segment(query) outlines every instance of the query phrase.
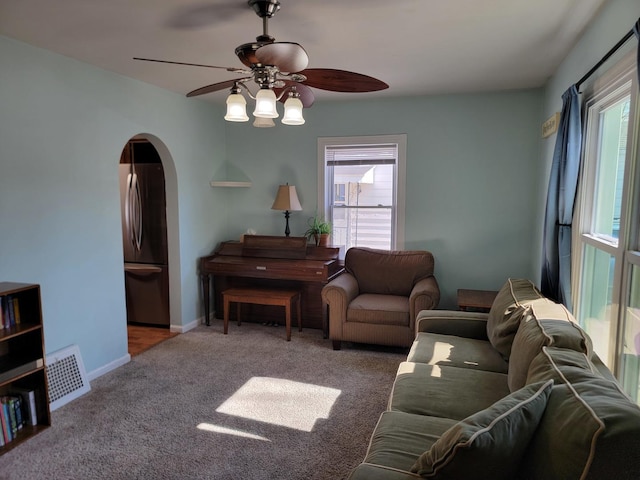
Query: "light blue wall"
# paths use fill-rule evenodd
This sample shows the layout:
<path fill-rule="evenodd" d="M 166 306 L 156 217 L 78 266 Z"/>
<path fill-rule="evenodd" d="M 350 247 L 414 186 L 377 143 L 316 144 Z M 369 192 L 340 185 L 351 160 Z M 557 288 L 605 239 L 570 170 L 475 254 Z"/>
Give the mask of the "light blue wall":
<path fill-rule="evenodd" d="M 198 257 L 210 251 L 216 243 L 226 237 L 226 195 L 208 186 L 214 170 L 225 161 L 224 123 L 210 105 L 101 70 L 73 60 L 8 39 L 0 37 L 0 206 L 0 280 L 41 284 L 46 350 L 50 352 L 78 343 L 87 371 L 91 372 L 121 361 L 127 354 L 126 319 L 118 176 L 118 164 L 121 151 L 130 137 L 142 133 L 153 135 L 163 142 L 170 201 L 170 267 L 173 277 L 171 322 L 178 328 L 196 320 L 201 315 L 196 270 Z"/>
<path fill-rule="evenodd" d="M 575 46 L 567 56 L 545 87 L 542 121 L 562 109 L 562 95 L 568 88 L 579 80 L 595 65 L 601 60 L 604 56 L 633 26 L 640 16 L 640 2 L 636 0 L 610 0 L 591 23 Z M 551 167 L 556 136 L 555 134 L 541 141 L 541 151 L 542 179 L 537 196 L 538 200 L 538 206 L 536 238 L 541 238 L 549 174 Z M 537 282 L 540 278 L 541 243 L 536 243 L 536 253 L 532 258 Z M 634 36 L 626 48 L 636 48 L 637 42 Z M 606 69 L 608 65 L 603 65 L 602 70 Z"/>
<path fill-rule="evenodd" d="M 280 182 L 296 184 L 305 211 L 291 213 L 292 234 L 301 234 L 317 205 L 317 137 L 406 133 L 408 140 L 405 248 L 432 250 L 436 258 L 436 274 L 443 291 L 442 307 L 454 307 L 456 288 L 498 288 L 507 276 L 539 276 L 540 228 L 553 139 L 540 142 L 540 122 L 559 109 L 561 92 L 584 73 L 630 28 L 640 12 L 637 0 L 611 0 L 546 87 L 546 92 L 531 91 L 377 100 L 346 102 L 320 102 L 306 112 L 307 124 L 300 128 L 280 126 L 264 130 L 222 121 L 223 107 L 183 97 L 0 36 L 0 280 L 41 283 L 47 352 L 52 352 L 71 344 L 79 344 L 88 371 L 99 372 L 127 356 L 117 167 L 120 151 L 130 136 L 146 133 L 160 149 L 169 175 L 170 258 L 172 273 L 172 324 L 178 328 L 190 325 L 202 315 L 196 261 L 222 240 L 236 238 L 249 227 L 263 234 L 283 234 L 283 214 L 269 209 Z M 249 189 L 210 188 L 208 181 L 225 169 L 239 171 L 254 183 Z"/>
<path fill-rule="evenodd" d="M 540 176 L 538 158 L 541 90 L 518 92 L 342 102 L 320 103 L 305 111 L 306 124 L 302 127 L 277 126 L 270 129 L 257 129 L 248 124 L 230 124 L 227 128 L 227 157 L 254 182 L 252 188 L 231 192 L 234 216 L 229 221 L 229 235 L 235 239 L 249 227 L 263 234 L 282 234 L 284 223 L 281 212 L 269 210 L 278 185 L 287 182 L 296 186 L 304 211 L 291 213 L 292 235 L 301 235 L 306 228 L 305 221 L 315 212 L 317 201 L 317 137 L 325 137 L 407 133 L 407 172 L 405 249 L 430 249 L 436 258 L 436 273 L 443 295 L 440 307 L 454 307 L 456 288 L 498 289 L 508 276 L 532 276 L 530 254 L 537 240 L 532 235 L 536 210 L 534 201 Z"/>

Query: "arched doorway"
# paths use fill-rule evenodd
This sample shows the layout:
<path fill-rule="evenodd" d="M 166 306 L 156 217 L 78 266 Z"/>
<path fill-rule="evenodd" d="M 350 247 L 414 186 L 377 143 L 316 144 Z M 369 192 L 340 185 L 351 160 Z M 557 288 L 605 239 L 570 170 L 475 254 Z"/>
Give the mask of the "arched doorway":
<path fill-rule="evenodd" d="M 169 258 L 167 228 L 167 205 L 164 167 L 159 152 L 147 137 L 140 135 L 129 140 L 121 152 L 119 170 L 126 304 L 129 354 L 133 356 L 176 334 L 170 331 L 170 319 Z"/>

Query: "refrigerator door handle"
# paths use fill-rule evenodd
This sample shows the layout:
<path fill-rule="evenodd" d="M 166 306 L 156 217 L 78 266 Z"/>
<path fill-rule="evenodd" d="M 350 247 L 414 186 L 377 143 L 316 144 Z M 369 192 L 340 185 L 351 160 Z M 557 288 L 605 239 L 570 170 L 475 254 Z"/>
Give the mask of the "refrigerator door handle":
<path fill-rule="evenodd" d="M 163 271 L 160 267 L 152 265 L 130 264 L 125 264 L 124 269 L 126 273 L 143 276 L 161 273 Z"/>
<path fill-rule="evenodd" d="M 132 204 L 131 206 L 132 198 L 131 199 L 132 191 L 132 180 L 133 178 L 131 172 L 127 176 L 126 184 L 125 203 L 124 212 L 125 216 L 125 220 L 126 232 L 129 242 L 133 243 L 132 222 Z"/>
<path fill-rule="evenodd" d="M 133 211 L 134 219 L 133 237 L 137 251 L 141 251 L 142 235 L 142 224 L 143 226 L 142 217 L 142 209 L 140 189 L 137 174 L 133 172 L 133 178 L 132 185 L 134 204 L 134 213 Z"/>

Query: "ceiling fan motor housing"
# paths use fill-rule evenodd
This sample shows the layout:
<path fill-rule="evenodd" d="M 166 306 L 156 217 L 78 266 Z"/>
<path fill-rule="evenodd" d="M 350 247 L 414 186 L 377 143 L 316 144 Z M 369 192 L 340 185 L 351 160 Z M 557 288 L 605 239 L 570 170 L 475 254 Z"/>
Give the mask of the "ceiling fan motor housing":
<path fill-rule="evenodd" d="M 248 0 L 248 4 L 253 8 L 257 15 L 261 18 L 271 18 L 280 8 L 280 2 L 277 0 Z"/>

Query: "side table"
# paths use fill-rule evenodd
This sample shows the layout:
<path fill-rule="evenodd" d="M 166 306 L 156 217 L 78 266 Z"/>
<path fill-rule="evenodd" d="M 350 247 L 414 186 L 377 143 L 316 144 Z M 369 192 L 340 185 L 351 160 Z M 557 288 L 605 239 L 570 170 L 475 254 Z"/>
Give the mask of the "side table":
<path fill-rule="evenodd" d="M 488 312 L 498 292 L 496 291 L 477 290 L 465 289 L 457 289 L 457 300 L 458 308 L 463 311 L 467 311 L 470 309 L 480 311 Z"/>

